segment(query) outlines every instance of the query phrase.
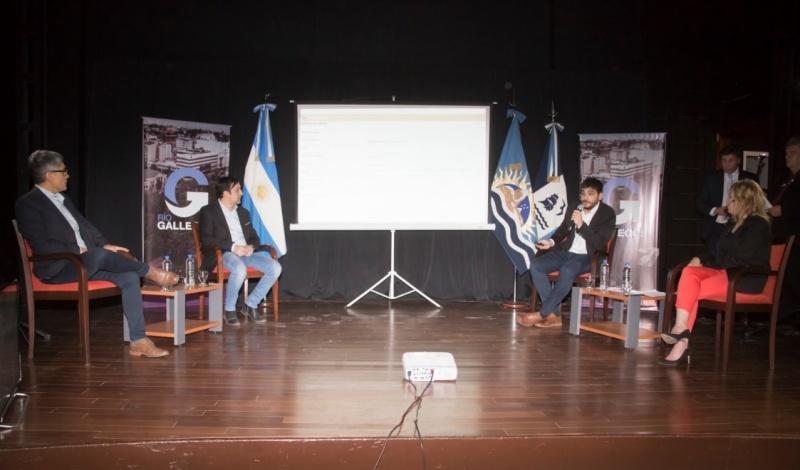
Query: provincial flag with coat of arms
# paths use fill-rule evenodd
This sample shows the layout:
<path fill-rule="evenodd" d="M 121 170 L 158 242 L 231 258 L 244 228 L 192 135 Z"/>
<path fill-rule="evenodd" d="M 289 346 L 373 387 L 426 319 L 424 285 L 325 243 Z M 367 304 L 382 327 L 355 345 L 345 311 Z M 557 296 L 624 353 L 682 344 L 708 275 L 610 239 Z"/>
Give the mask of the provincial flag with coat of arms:
<path fill-rule="evenodd" d="M 526 119 L 525 115 L 511 108 L 507 114 L 512 120 L 492 184 L 490 195 L 493 222 L 495 226 L 494 232 L 515 267 L 518 275 L 528 271 L 537 250 L 535 244 L 537 240 L 546 239 L 557 229 L 564 219 L 567 205 L 566 186 L 559 162 L 558 134 L 564 127 L 554 121 L 555 111 L 552 112 L 552 122 L 545 126 L 550 136 L 536 179 L 532 186 L 521 142 L 519 125 Z"/>
<path fill-rule="evenodd" d="M 251 151 L 247 161 L 243 183 L 243 195 L 241 205 L 250 212 L 253 226 L 259 236 L 261 243 L 273 246 L 276 250 L 279 257 L 283 256 L 287 251 L 277 169 L 268 113 L 276 109 L 276 105 L 269 103 L 265 103 L 254 108 L 253 112 L 259 112 L 258 126 Z"/>
<path fill-rule="evenodd" d="M 535 254 L 536 228 L 532 212 L 532 195 L 531 184 L 520 135 L 520 125 L 526 118 L 525 114 L 513 109 L 509 109 L 506 116 L 512 119 L 491 186 L 490 201 L 493 222 L 495 226 L 494 233 L 515 267 L 517 273 L 521 274 L 530 269 L 530 264 Z"/>

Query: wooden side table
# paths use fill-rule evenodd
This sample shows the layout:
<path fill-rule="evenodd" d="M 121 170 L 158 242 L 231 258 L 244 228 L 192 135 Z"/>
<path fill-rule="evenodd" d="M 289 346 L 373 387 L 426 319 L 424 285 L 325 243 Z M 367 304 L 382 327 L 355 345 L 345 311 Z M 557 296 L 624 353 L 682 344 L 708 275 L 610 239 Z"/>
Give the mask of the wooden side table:
<path fill-rule="evenodd" d="M 184 344 L 186 335 L 200 331 L 207 330 L 218 332 L 222 332 L 222 314 L 223 306 L 221 284 L 209 284 L 203 287 L 196 285 L 189 290 L 184 284 L 177 284 L 168 291 L 163 291 L 157 286 L 142 286 L 142 295 L 164 297 L 166 298 L 166 321 L 146 325 L 146 335 L 151 336 L 173 338 L 176 346 Z M 203 293 L 209 293 L 209 321 L 199 320 L 185 320 L 185 303 L 186 295 L 194 295 Z M 128 325 L 124 321 L 124 341 L 130 341 Z"/>
<path fill-rule="evenodd" d="M 638 346 L 639 339 L 657 339 L 661 337 L 660 331 L 663 327 L 664 301 L 665 297 L 664 293 L 633 291 L 630 296 L 623 295 L 620 288 L 610 288 L 606 293 L 596 288 L 583 288 L 575 286 L 572 291 L 571 309 L 569 331 L 573 335 L 579 335 L 581 330 L 587 331 L 623 340 L 626 348 L 632 349 Z M 582 299 L 584 295 L 609 299 L 613 301 L 612 321 L 594 322 L 581 325 L 581 317 Z M 640 307 L 643 300 L 657 301 L 659 314 L 655 331 L 640 327 Z M 623 308 L 626 303 L 628 308 L 627 321 L 623 322 Z"/>

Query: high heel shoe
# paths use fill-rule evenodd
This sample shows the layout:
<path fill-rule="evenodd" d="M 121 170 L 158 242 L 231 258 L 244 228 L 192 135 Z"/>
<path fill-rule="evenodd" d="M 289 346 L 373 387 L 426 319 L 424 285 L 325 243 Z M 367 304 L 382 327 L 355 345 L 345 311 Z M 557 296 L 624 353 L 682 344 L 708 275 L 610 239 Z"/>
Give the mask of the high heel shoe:
<path fill-rule="evenodd" d="M 690 364 L 690 359 L 692 351 L 691 348 L 687 347 L 678 359 L 674 360 L 668 360 L 665 358 L 659 360 L 658 364 L 665 366 L 674 367 L 678 366 L 685 358 L 688 364 Z"/>
<path fill-rule="evenodd" d="M 662 340 L 667 344 L 675 344 L 683 339 L 689 339 L 691 335 L 691 331 L 687 329 L 678 334 L 666 333 L 661 333 Z"/>

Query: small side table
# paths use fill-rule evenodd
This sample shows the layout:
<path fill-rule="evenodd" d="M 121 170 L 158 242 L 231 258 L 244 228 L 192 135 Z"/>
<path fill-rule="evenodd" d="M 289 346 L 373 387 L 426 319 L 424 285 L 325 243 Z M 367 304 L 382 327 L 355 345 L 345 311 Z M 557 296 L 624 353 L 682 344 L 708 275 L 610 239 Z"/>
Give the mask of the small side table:
<path fill-rule="evenodd" d="M 649 292 L 633 291 L 630 296 L 623 295 L 620 288 L 611 288 L 605 292 L 595 288 L 589 288 L 573 287 L 572 294 L 569 332 L 574 335 L 579 335 L 581 330 L 587 331 L 623 340 L 626 348 L 637 348 L 639 339 L 657 339 L 661 337 L 660 331 L 663 327 L 664 302 L 665 296 L 662 292 Z M 612 321 L 594 322 L 581 325 L 581 318 L 582 298 L 585 294 L 594 297 L 611 299 L 613 303 Z M 640 309 L 642 300 L 653 300 L 658 302 L 658 319 L 655 331 L 640 327 Z M 623 308 L 626 303 L 628 308 L 627 321 L 623 323 Z"/>
<path fill-rule="evenodd" d="M 170 291 L 163 291 L 157 286 L 142 286 L 142 295 L 166 297 L 166 321 L 146 325 L 146 334 L 150 336 L 173 338 L 176 346 L 184 344 L 186 335 L 200 331 L 207 330 L 218 332 L 222 332 L 222 314 L 223 306 L 221 284 L 209 284 L 203 287 L 196 285 L 189 290 L 184 284 L 174 285 Z M 185 303 L 186 295 L 193 295 L 202 293 L 209 293 L 209 320 L 185 320 Z M 124 321 L 124 341 L 130 341 L 128 323 Z"/>

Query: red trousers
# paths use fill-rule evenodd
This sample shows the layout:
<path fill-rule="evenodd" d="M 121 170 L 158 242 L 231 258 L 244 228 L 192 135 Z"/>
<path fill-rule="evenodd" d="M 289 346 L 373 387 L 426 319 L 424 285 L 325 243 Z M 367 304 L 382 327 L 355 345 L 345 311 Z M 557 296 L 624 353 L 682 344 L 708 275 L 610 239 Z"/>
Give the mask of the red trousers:
<path fill-rule="evenodd" d="M 727 271 L 723 269 L 715 269 L 704 267 L 684 267 L 677 289 L 676 308 L 682 309 L 689 312 L 688 324 L 688 328 L 691 332 L 696 319 L 698 307 L 698 300 L 713 295 L 723 294 L 727 293 L 728 285 Z"/>

